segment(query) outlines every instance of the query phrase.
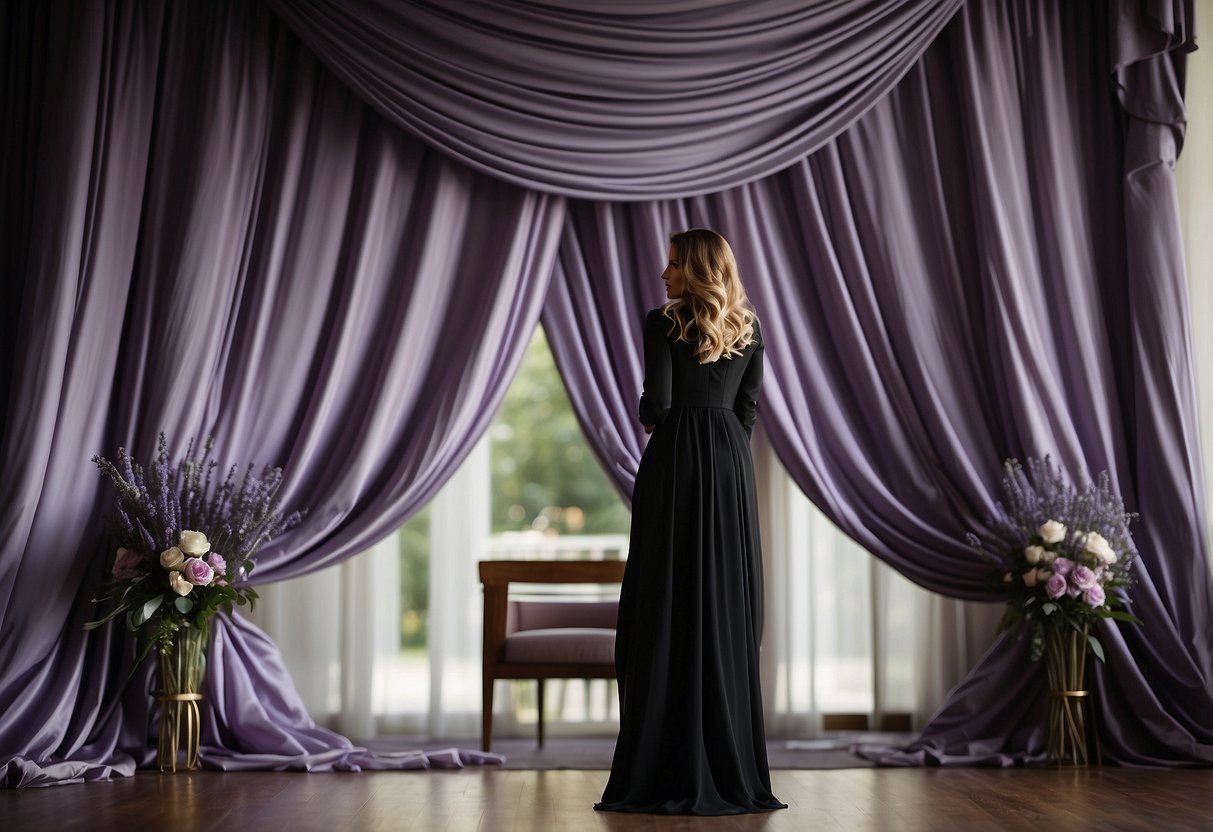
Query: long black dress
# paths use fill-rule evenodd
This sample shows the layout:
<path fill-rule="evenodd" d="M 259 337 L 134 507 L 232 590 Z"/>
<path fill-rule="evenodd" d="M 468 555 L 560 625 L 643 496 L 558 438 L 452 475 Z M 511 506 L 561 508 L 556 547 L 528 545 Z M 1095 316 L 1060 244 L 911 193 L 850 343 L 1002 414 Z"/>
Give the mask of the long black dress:
<path fill-rule="evenodd" d="M 645 379 L 639 414 L 643 424 L 656 424 L 640 463 L 634 487 L 630 549 L 621 595 L 615 652 L 622 720 L 609 781 L 597 810 L 706 815 L 749 813 L 785 808 L 771 793 L 763 723 L 758 654 L 762 623 L 762 566 L 750 441 L 764 364 L 760 331 L 740 355 L 701 365 L 694 355 L 694 346 L 666 333 L 672 324 L 657 308 L 648 314 L 644 327 Z"/>

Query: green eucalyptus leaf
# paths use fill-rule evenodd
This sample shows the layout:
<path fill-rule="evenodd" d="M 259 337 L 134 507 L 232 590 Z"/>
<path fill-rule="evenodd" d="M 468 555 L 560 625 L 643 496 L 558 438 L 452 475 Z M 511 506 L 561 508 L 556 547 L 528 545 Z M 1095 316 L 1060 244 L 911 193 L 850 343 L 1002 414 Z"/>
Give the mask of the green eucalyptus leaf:
<path fill-rule="evenodd" d="M 1052 601 L 1050 601 L 1043 604 L 1041 608 L 1045 615 L 1051 615 L 1058 611 L 1059 607 L 1057 603 Z"/>
<path fill-rule="evenodd" d="M 1036 662 L 1040 659 L 1043 654 L 1044 648 L 1044 636 L 1041 628 L 1038 626 L 1032 628 L 1029 646 L 1029 657 L 1031 661 Z"/>
<path fill-rule="evenodd" d="M 174 601 L 174 605 L 179 612 L 183 614 L 187 614 L 194 608 L 194 601 L 187 597 L 182 596 L 176 598 Z"/>
<path fill-rule="evenodd" d="M 1101 663 L 1105 663 L 1105 655 L 1101 644 L 1098 638 L 1091 633 L 1088 637 L 1088 642 L 1092 652 Z"/>
<path fill-rule="evenodd" d="M 164 598 L 164 595 L 157 595 L 147 600 L 142 606 L 141 611 L 141 623 L 148 620 L 160 606 Z"/>

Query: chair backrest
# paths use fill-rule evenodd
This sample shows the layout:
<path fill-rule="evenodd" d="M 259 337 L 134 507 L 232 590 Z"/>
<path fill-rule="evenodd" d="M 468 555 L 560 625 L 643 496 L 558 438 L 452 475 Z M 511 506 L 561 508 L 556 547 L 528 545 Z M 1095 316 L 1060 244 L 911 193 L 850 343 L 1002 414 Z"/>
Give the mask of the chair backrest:
<path fill-rule="evenodd" d="M 617 602 L 579 602 L 509 601 L 508 595 L 510 583 L 544 584 L 607 583 L 622 583 L 626 563 L 622 561 L 503 561 L 480 561 L 479 574 L 484 590 L 483 650 L 486 676 L 491 674 L 500 646 L 509 632 L 555 626 L 568 627 L 604 627 L 613 629 L 616 625 Z M 553 623 L 557 622 L 588 621 L 593 623 Z M 507 629 L 507 622 L 515 628 Z M 509 614 L 512 605 L 514 616 Z"/>
<path fill-rule="evenodd" d="M 563 628 L 598 628 L 613 629 L 617 626 L 618 600 L 572 601 L 543 601 L 510 599 L 508 605 L 506 635 L 521 631 Z"/>

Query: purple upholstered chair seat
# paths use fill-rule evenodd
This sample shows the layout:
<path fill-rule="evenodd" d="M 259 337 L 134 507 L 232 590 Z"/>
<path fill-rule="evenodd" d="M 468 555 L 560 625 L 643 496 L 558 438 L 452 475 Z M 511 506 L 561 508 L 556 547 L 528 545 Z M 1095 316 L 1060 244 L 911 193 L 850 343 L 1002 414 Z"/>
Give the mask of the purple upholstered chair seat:
<path fill-rule="evenodd" d="M 517 663 L 611 664 L 614 660 L 615 629 L 579 627 L 524 630 L 507 636 L 503 645 L 501 657 L 503 661 Z"/>

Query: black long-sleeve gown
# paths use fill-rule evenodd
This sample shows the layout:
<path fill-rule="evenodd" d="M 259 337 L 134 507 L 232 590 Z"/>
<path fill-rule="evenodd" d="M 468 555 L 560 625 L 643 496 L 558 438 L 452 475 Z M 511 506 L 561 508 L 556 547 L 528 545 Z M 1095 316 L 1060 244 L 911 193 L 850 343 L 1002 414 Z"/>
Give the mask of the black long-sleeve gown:
<path fill-rule="evenodd" d="M 672 323 L 657 309 L 648 314 L 644 327 L 645 379 L 639 414 L 643 424 L 656 425 L 640 463 L 634 487 L 630 549 L 621 595 L 615 651 L 622 720 L 609 781 L 597 810 L 713 815 L 761 812 L 786 807 L 772 796 L 764 735 L 758 654 L 762 624 L 762 566 L 750 441 L 763 369 L 763 344 L 755 322 L 755 338 L 740 355 L 701 365 L 694 355 L 694 346 L 666 333 Z"/>

